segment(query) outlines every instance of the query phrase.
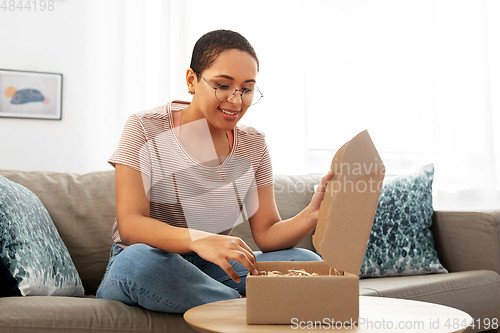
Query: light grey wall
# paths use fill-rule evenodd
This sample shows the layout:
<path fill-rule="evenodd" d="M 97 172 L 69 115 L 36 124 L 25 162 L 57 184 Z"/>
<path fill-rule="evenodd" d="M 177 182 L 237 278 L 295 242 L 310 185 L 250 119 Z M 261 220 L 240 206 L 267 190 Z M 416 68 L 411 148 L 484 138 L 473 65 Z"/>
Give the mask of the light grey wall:
<path fill-rule="evenodd" d="M 111 168 L 106 162 L 120 138 L 114 131 L 106 131 L 106 124 L 96 122 L 102 120 L 108 122 L 113 120 L 93 102 L 92 89 L 92 79 L 89 79 L 89 71 L 95 71 L 89 64 L 89 52 L 97 52 L 91 47 L 93 36 L 89 35 L 88 26 L 92 24 L 92 15 L 85 1 L 66 1 L 56 0 L 52 11 L 9 10 L 0 10 L 0 68 L 18 70 L 63 73 L 63 85 L 62 120 L 43 120 L 4 118 L 0 117 L 0 169 L 38 170 L 83 173 L 96 170 L 105 170 Z M 99 79 L 98 72 L 94 80 Z M 0 98 L 5 98 L 3 91 Z"/>

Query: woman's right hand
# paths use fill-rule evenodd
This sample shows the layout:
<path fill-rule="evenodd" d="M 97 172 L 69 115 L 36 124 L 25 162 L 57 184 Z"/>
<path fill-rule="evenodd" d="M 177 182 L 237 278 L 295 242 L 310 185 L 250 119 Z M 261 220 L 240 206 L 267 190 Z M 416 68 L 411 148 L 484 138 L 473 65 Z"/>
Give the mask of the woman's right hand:
<path fill-rule="evenodd" d="M 238 276 L 229 262 L 230 259 L 236 260 L 246 267 L 251 274 L 256 275 L 258 274 L 256 258 L 249 246 L 240 238 L 231 236 L 213 234 L 208 236 L 203 236 L 199 239 L 193 241 L 192 245 L 193 251 L 197 253 L 200 257 L 221 267 L 236 283 L 240 283 L 241 281 L 240 277 Z"/>

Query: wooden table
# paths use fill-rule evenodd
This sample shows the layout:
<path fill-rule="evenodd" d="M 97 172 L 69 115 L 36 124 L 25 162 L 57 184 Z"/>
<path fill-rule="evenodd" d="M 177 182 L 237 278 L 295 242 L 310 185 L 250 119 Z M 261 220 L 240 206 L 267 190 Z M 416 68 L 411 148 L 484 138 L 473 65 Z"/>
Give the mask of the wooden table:
<path fill-rule="evenodd" d="M 360 296 L 360 317 L 357 327 L 347 328 L 337 327 L 334 331 L 363 332 L 453 332 L 463 332 L 472 321 L 471 316 L 464 312 L 456 309 L 431 303 L 391 298 L 379 297 Z M 307 329 L 308 323 L 310 328 L 314 323 L 300 322 L 298 320 L 290 325 L 246 325 L 246 299 L 237 299 L 206 304 L 191 309 L 184 314 L 184 319 L 198 332 L 238 333 L 255 332 L 295 332 Z M 317 325 L 316 329 L 323 330 L 333 330 L 333 326 L 340 323 L 332 323 L 327 321 L 330 327 L 325 324 L 321 327 Z"/>

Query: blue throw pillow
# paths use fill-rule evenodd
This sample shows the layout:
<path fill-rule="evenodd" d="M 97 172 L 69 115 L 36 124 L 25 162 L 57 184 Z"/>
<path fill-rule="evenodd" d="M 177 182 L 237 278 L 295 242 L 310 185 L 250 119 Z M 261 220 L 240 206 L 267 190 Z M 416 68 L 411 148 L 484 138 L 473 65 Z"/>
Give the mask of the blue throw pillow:
<path fill-rule="evenodd" d="M 0 258 L 15 279 L 19 282 L 18 288 L 23 296 L 39 295 L 48 296 L 54 295 L 65 296 L 84 296 L 84 290 L 80 278 L 67 249 L 60 236 L 49 214 L 37 196 L 26 188 L 1 176 L 0 177 Z"/>
<path fill-rule="evenodd" d="M 397 177 L 386 180 L 382 188 L 377 211 L 359 277 L 370 277 L 416 275 L 432 273 L 447 273 L 446 269 L 442 266 L 437 255 L 431 230 L 433 210 L 432 201 L 432 184 L 434 176 L 434 168 L 432 164 L 421 168 L 417 173 Z"/>

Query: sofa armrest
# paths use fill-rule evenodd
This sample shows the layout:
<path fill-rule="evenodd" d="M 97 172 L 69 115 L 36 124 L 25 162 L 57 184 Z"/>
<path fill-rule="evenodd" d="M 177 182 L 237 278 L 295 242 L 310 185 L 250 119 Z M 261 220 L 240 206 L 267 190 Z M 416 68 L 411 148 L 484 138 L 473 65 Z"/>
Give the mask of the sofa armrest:
<path fill-rule="evenodd" d="M 475 211 L 435 211 L 433 217 L 433 223 L 432 230 L 434 237 L 436 249 L 441 262 L 445 268 L 452 272 L 475 270 L 490 270 L 495 271 L 500 274 L 500 210 L 496 209 L 491 210 Z"/>

